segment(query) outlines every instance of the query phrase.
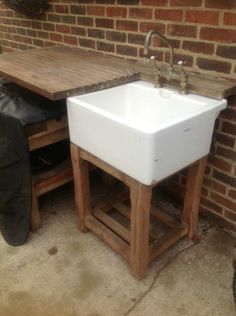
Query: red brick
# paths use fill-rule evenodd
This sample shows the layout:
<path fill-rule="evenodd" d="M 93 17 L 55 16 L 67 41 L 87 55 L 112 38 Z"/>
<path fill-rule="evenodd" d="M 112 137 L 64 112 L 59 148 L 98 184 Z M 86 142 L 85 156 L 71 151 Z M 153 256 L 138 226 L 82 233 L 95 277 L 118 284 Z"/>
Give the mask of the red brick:
<path fill-rule="evenodd" d="M 35 32 L 37 31 L 31 30 L 30 29 L 26 31 L 28 36 L 35 37 L 36 37 L 37 33 Z M 55 32 L 55 34 L 56 34 L 56 33 Z"/>
<path fill-rule="evenodd" d="M 84 15 L 85 15 L 86 11 L 85 10 L 85 6 L 77 5 L 72 5 L 71 4 L 70 9 L 71 14 Z"/>
<path fill-rule="evenodd" d="M 223 171 L 230 172 L 232 167 L 231 164 L 232 163 L 226 162 L 226 161 L 219 158 L 215 156 L 209 155 L 208 158 L 208 163 L 216 168 L 221 170 Z"/>
<path fill-rule="evenodd" d="M 116 23 L 116 28 L 119 30 L 133 31 L 137 31 L 138 29 L 138 23 L 135 21 L 119 20 L 117 20 Z"/>
<path fill-rule="evenodd" d="M 171 0 L 170 3 L 170 5 L 175 6 L 185 6 L 190 7 L 188 6 L 196 7 L 201 6 L 202 2 L 202 0 Z"/>
<path fill-rule="evenodd" d="M 236 200 L 236 190 L 232 190 L 234 189 L 228 191 L 230 192 L 228 194 L 230 198 L 231 196 L 231 198 Z"/>
<path fill-rule="evenodd" d="M 50 40 L 58 42 L 62 42 L 63 40 L 63 39 L 62 35 L 55 33 L 50 33 Z"/>
<path fill-rule="evenodd" d="M 218 213 L 222 213 L 222 207 L 216 203 L 215 203 L 212 201 L 208 199 L 204 198 L 201 199 L 201 204 L 204 206 L 208 207 L 209 209 L 213 210 Z"/>
<path fill-rule="evenodd" d="M 231 135 L 236 136 L 236 122 L 235 124 L 230 122 L 223 122 L 222 127 L 222 131 Z"/>
<path fill-rule="evenodd" d="M 90 39 L 84 38 L 79 38 L 79 42 L 80 46 L 90 48 L 95 49 L 95 41 Z"/>
<path fill-rule="evenodd" d="M 101 4 L 114 4 L 115 2 L 115 0 L 96 0 L 96 3 Z"/>
<path fill-rule="evenodd" d="M 203 39 L 211 41 L 216 41 L 232 43 L 236 42 L 236 30 L 225 29 L 217 28 L 202 27 L 200 31 L 200 38 Z"/>
<path fill-rule="evenodd" d="M 187 41 L 183 41 L 183 46 L 182 44 L 183 49 L 196 53 L 211 55 L 213 54 L 214 50 L 214 44 L 207 43 L 205 42 Z"/>
<path fill-rule="evenodd" d="M 42 31 L 38 31 L 37 34 L 38 37 L 46 39 L 49 39 L 49 33 L 47 32 Z"/>
<path fill-rule="evenodd" d="M 113 31 L 107 31 L 106 34 L 106 39 L 110 41 L 121 42 L 125 42 L 126 40 L 126 33 Z"/>
<path fill-rule="evenodd" d="M 62 23 L 71 24 L 75 24 L 76 22 L 76 17 L 71 15 L 62 15 L 61 17 L 61 21 Z"/>
<path fill-rule="evenodd" d="M 139 34 L 134 34 L 130 33 L 132 34 L 128 34 L 128 42 L 132 44 L 144 45 L 145 37 L 145 35 Z"/>
<path fill-rule="evenodd" d="M 56 14 L 48 14 L 48 21 L 51 22 L 61 22 L 61 16 Z"/>
<path fill-rule="evenodd" d="M 197 65 L 200 69 L 204 69 L 205 70 L 218 72 L 225 73 L 230 73 L 231 67 L 231 65 L 232 64 L 221 61 L 210 59 L 202 58 L 198 58 L 197 61 Z"/>
<path fill-rule="evenodd" d="M 58 13 L 64 14 L 69 13 L 69 6 L 67 5 L 55 5 L 54 8 L 55 12 Z"/>
<path fill-rule="evenodd" d="M 145 22 L 141 22 L 140 25 L 140 31 L 143 32 L 147 33 L 149 30 L 153 29 L 158 31 L 162 33 L 166 32 L 165 31 L 165 25 L 163 24 L 157 23 Z"/>
<path fill-rule="evenodd" d="M 233 95 L 229 97 L 228 100 L 228 105 L 234 107 L 232 106 L 236 107 L 236 95 Z"/>
<path fill-rule="evenodd" d="M 227 25 L 236 25 L 236 13 L 232 13 L 226 12 L 224 14 L 224 24 Z"/>
<path fill-rule="evenodd" d="M 232 201 L 231 199 L 224 197 L 223 196 L 213 192 L 211 194 L 212 199 L 218 204 L 224 206 L 222 207 L 227 207 L 228 209 L 233 210 L 235 211 L 236 209 L 236 202 Z"/>
<path fill-rule="evenodd" d="M 97 49 L 101 51 L 112 52 L 114 52 L 114 45 L 110 43 L 104 42 L 102 42 L 98 41 L 97 44 Z"/>
<path fill-rule="evenodd" d="M 204 185 L 208 187 L 208 188 L 223 194 L 227 193 L 226 192 L 226 185 L 220 183 L 212 179 L 206 178 L 204 180 Z"/>
<path fill-rule="evenodd" d="M 152 9 L 142 8 L 130 8 L 129 11 L 129 17 L 139 19 L 139 18 L 146 19 L 150 19 L 152 18 L 152 14 L 153 10 Z"/>
<path fill-rule="evenodd" d="M 232 221 L 236 222 L 236 213 L 231 211 L 226 210 L 224 213 L 224 217 L 225 217 L 231 220 Z"/>
<path fill-rule="evenodd" d="M 221 112 L 221 118 L 224 118 L 229 120 L 233 122 L 236 122 L 236 108 L 228 106 L 225 110 Z"/>
<path fill-rule="evenodd" d="M 105 8 L 100 6 L 88 6 L 87 9 L 87 13 L 88 15 L 101 16 L 105 16 Z"/>
<path fill-rule="evenodd" d="M 17 28 L 16 30 L 17 34 L 22 35 L 26 35 L 26 30 L 22 28 Z"/>
<path fill-rule="evenodd" d="M 96 27 L 109 28 L 114 28 L 114 21 L 113 19 L 97 18 L 95 21 Z"/>
<path fill-rule="evenodd" d="M 205 3 L 206 8 L 223 9 L 236 9 L 236 4 L 235 0 L 206 0 L 206 5 Z"/>
<path fill-rule="evenodd" d="M 23 37 L 22 41 L 27 44 L 32 44 L 32 38 L 24 37 Z"/>
<path fill-rule="evenodd" d="M 42 29 L 42 23 L 38 21 L 32 21 L 32 24 L 31 25 L 33 29 Z"/>
<path fill-rule="evenodd" d="M 160 6 L 167 6 L 168 2 L 168 0 L 142 0 L 142 4 L 145 5 Z"/>
<path fill-rule="evenodd" d="M 51 23 L 45 23 L 47 22 L 43 23 L 43 30 L 50 31 L 54 31 L 55 29 L 55 25 Z"/>
<path fill-rule="evenodd" d="M 222 57 L 231 59 L 235 60 L 236 58 L 236 46 L 218 46 L 216 53 L 217 55 Z"/>
<path fill-rule="evenodd" d="M 108 17 L 121 17 L 126 18 L 127 16 L 127 9 L 123 7 L 109 7 L 106 9 L 106 13 Z"/>
<path fill-rule="evenodd" d="M 85 28 L 76 26 L 71 26 L 71 34 L 82 36 L 85 36 L 86 34 Z"/>
<path fill-rule="evenodd" d="M 101 38 L 99 39 L 105 38 L 105 31 L 100 29 L 88 29 L 88 37 Z"/>
<path fill-rule="evenodd" d="M 139 0 L 117 0 L 117 4 L 126 5 L 134 5 L 139 4 Z"/>
<path fill-rule="evenodd" d="M 77 24 L 85 26 L 93 26 L 93 18 L 89 17 L 83 17 L 81 16 L 77 18 Z"/>
<path fill-rule="evenodd" d="M 195 10 L 191 10 L 193 11 L 187 11 L 186 14 L 186 21 L 189 22 L 197 23 L 208 24 L 217 25 L 219 20 L 219 12 L 211 11 Z"/>
<path fill-rule="evenodd" d="M 155 12 L 155 17 L 156 19 L 167 20 L 176 21 L 180 21 L 182 20 L 183 12 L 180 10 L 169 10 L 157 9 Z"/>
<path fill-rule="evenodd" d="M 77 45 L 78 43 L 77 37 L 68 35 L 65 35 L 64 38 L 64 43 L 72 45 Z"/>
<path fill-rule="evenodd" d="M 225 158 L 231 160 L 235 161 L 236 159 L 236 152 L 227 148 L 219 146 L 217 146 L 216 153 L 216 154 Z"/>
<path fill-rule="evenodd" d="M 129 56 L 137 56 L 137 48 L 135 47 L 130 46 L 126 45 L 117 45 L 116 47 L 117 53 L 122 55 Z"/>
<path fill-rule="evenodd" d="M 60 33 L 67 33 L 67 35 L 70 31 L 70 27 L 67 25 L 58 24 L 57 26 L 56 24 L 56 31 Z"/>
<path fill-rule="evenodd" d="M 34 39 L 33 40 L 33 45 L 34 45 L 38 47 L 44 47 L 44 44 L 42 40 Z"/>
<path fill-rule="evenodd" d="M 216 137 L 216 141 L 226 146 L 228 146 L 232 148 L 234 147 L 235 141 L 235 137 L 231 137 L 231 136 L 220 133 L 216 133 L 215 136 Z"/>
<path fill-rule="evenodd" d="M 196 26 L 188 25 L 180 25 L 176 24 L 176 25 L 171 24 L 173 25 L 168 25 L 168 35 L 174 36 L 189 37 L 196 38 L 197 34 L 197 28 Z"/>

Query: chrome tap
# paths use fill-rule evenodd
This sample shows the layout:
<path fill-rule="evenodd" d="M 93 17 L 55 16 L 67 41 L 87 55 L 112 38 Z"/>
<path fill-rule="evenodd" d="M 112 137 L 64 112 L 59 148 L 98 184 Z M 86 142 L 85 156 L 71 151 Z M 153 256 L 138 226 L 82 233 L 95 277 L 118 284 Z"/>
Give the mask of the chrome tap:
<path fill-rule="evenodd" d="M 156 88 L 161 86 L 161 82 L 160 77 L 165 77 L 168 81 L 172 79 L 180 81 L 180 88 L 181 86 L 180 94 L 187 94 L 187 75 L 183 68 L 183 62 L 179 61 L 177 66 L 173 66 L 174 54 L 174 50 L 172 45 L 170 41 L 164 36 L 159 32 L 155 30 L 150 30 L 147 35 L 145 39 L 144 48 L 144 55 L 148 57 L 148 52 L 152 36 L 155 35 L 159 37 L 162 41 L 166 43 L 170 51 L 170 56 L 169 65 L 166 72 L 166 69 L 162 75 L 163 72 L 162 69 L 158 66 L 157 61 L 157 57 L 155 56 L 151 56 L 150 59 L 154 66 L 153 70 L 155 78 L 155 84 Z"/>
<path fill-rule="evenodd" d="M 170 69 L 173 69 L 173 59 L 174 53 L 172 45 L 168 39 L 159 32 L 155 30 L 150 30 L 147 35 L 145 39 L 144 48 L 144 55 L 148 56 L 148 51 L 150 44 L 151 38 L 153 35 L 157 35 L 162 41 L 166 43 L 169 48 L 170 52 L 170 58 L 169 65 Z"/>

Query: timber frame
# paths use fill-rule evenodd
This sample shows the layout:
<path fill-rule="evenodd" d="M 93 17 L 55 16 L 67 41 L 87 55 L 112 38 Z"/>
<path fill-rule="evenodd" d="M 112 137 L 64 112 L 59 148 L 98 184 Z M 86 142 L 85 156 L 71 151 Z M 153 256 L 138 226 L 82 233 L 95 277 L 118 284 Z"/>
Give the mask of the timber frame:
<path fill-rule="evenodd" d="M 73 180 L 72 166 L 69 159 L 53 169 L 35 176 L 32 176 L 32 196 L 31 219 L 31 228 L 33 232 L 39 229 L 41 225 L 41 220 L 38 203 L 38 197 L 60 186 Z M 25 131 L 28 139 L 29 152 L 49 145 L 50 145 L 69 138 L 69 134 L 68 127 L 67 118 L 68 117 L 64 116 L 58 119 L 51 119 L 42 123 L 32 124 L 26 127 Z"/>
<path fill-rule="evenodd" d="M 187 185 L 184 202 L 182 216 L 179 222 L 174 219 L 165 212 L 151 205 L 152 190 L 157 184 L 149 186 L 143 184 L 139 182 L 75 145 L 71 143 L 71 153 L 73 172 L 74 176 L 76 209 L 78 217 L 78 222 L 79 230 L 84 233 L 92 231 L 128 262 L 131 273 L 136 279 L 142 279 L 146 275 L 148 264 L 184 236 L 192 239 L 197 235 L 198 214 L 200 195 L 206 162 L 206 156 L 192 164 L 188 167 Z M 126 192 L 122 192 L 115 198 L 111 198 L 106 202 L 100 205 L 96 205 L 92 210 L 90 200 L 89 170 L 88 166 L 91 163 L 124 183 L 130 191 L 128 196 Z M 153 216 L 160 222 L 164 223 L 169 229 L 167 233 L 162 236 L 158 236 L 158 232 L 153 231 L 150 226 L 150 217 Z M 110 209 L 114 209 L 125 217 L 130 220 L 130 230 L 122 225 L 108 214 Z M 126 203 L 130 196 L 130 210 Z M 151 239 L 155 242 L 150 243 Z"/>

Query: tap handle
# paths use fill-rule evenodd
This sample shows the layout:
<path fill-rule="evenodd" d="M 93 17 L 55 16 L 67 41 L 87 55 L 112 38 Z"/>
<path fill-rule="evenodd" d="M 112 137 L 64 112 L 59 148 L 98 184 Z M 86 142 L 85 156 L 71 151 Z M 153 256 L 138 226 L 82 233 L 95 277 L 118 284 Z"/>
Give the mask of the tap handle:
<path fill-rule="evenodd" d="M 156 56 L 152 55 L 151 57 L 150 55 L 150 60 L 153 61 L 158 60 L 158 56 Z"/>
<path fill-rule="evenodd" d="M 180 69 L 183 70 L 183 66 L 184 62 L 181 60 L 179 60 L 178 63 L 177 63 Z"/>

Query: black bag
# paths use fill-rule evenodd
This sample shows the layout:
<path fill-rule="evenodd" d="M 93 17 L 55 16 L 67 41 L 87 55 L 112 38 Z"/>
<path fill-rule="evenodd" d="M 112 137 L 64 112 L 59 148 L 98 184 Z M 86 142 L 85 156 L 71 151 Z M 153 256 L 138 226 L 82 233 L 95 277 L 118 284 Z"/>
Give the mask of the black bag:
<path fill-rule="evenodd" d="M 22 245 L 27 239 L 29 233 L 31 206 L 31 176 L 27 140 L 24 134 L 24 130 L 22 124 L 16 119 L 0 112 L 0 229 L 4 238 L 9 245 L 16 246 Z"/>

